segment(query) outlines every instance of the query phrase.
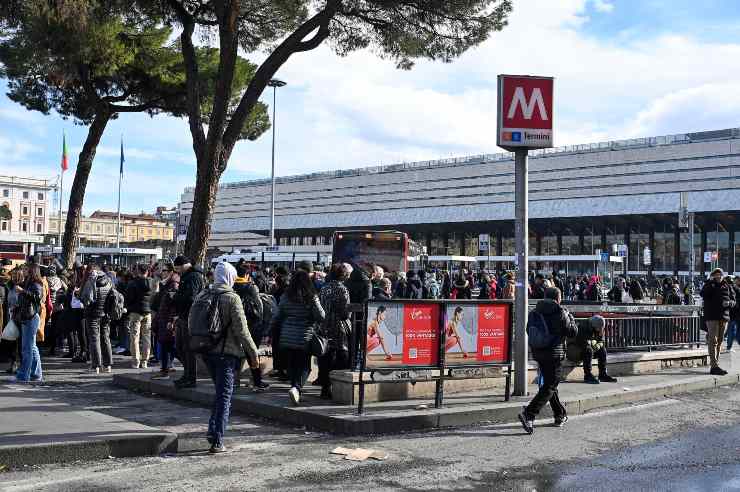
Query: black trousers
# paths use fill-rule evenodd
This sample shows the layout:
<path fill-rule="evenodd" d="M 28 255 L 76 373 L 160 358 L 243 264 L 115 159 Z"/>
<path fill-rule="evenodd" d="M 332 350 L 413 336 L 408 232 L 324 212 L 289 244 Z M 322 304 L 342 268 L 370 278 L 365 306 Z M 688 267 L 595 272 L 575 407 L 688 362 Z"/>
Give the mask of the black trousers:
<path fill-rule="evenodd" d="M 187 320 L 178 317 L 176 329 L 176 348 L 177 356 L 183 365 L 183 372 L 182 381 L 195 382 L 197 378 L 196 354 L 191 351 L 189 345 L 189 333 L 187 325 Z"/>
<path fill-rule="evenodd" d="M 536 357 L 543 379 L 543 383 L 535 397 L 526 408 L 525 412 L 527 416 L 532 419 L 537 416 L 543 407 L 549 402 L 552 409 L 553 417 L 558 418 L 566 416 L 566 411 L 559 399 L 558 386 L 563 374 L 562 363 L 559 357 L 546 356 Z"/>
<path fill-rule="evenodd" d="M 291 387 L 295 387 L 300 390 L 305 386 L 308 377 L 311 369 L 311 355 L 305 351 L 300 349 L 284 349 L 284 353 L 287 365 L 288 375 L 289 375 Z"/>
<path fill-rule="evenodd" d="M 283 371 L 287 371 L 287 364 L 285 360 L 285 356 L 280 346 L 280 328 L 281 327 L 277 326 L 273 328 L 271 335 L 271 341 L 273 364 L 273 370 Z"/>
<path fill-rule="evenodd" d="M 70 351 L 76 356 L 81 356 L 88 353 L 88 342 L 83 323 L 83 309 L 70 309 L 66 312 L 65 319 L 66 331 L 68 334 L 70 342 Z"/>
<path fill-rule="evenodd" d="M 607 359 L 607 352 L 604 346 L 594 352 L 593 349 L 590 345 L 587 345 L 583 356 L 583 366 L 584 376 L 592 375 L 592 361 L 594 357 L 598 360 L 599 376 L 600 377 L 607 375 L 606 363 Z"/>
<path fill-rule="evenodd" d="M 331 387 L 330 372 L 334 370 L 350 369 L 350 359 L 348 351 L 332 349 L 323 356 L 318 359 L 319 373 L 318 379 L 323 390 L 329 390 Z"/>

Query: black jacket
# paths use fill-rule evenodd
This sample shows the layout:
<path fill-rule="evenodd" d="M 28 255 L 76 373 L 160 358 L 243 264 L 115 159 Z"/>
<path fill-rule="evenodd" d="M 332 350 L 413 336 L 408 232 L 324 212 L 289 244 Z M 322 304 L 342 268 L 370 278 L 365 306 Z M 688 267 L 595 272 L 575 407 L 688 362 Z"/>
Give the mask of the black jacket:
<path fill-rule="evenodd" d="M 560 342 L 552 348 L 548 349 L 532 351 L 535 360 L 546 358 L 553 358 L 561 360 L 565 359 L 565 339 L 578 336 L 578 327 L 571 313 L 564 307 L 552 300 L 548 299 L 542 299 L 537 304 L 534 310 L 543 316 L 552 333 L 560 335 Z"/>
<path fill-rule="evenodd" d="M 532 286 L 532 292 L 530 296 L 531 299 L 544 299 L 545 291 L 544 285 L 535 283 Z"/>
<path fill-rule="evenodd" d="M 733 283 L 730 286 L 733 292 L 736 301 L 735 306 L 731 307 L 730 314 L 731 319 L 736 321 L 740 321 L 740 303 L 736 302 L 740 299 L 740 287 L 739 287 Z"/>
<path fill-rule="evenodd" d="M 726 281 L 716 282 L 710 279 L 704 285 L 700 294 L 704 302 L 703 306 L 704 318 L 707 321 L 730 320 L 730 309 L 736 306 L 735 291 Z"/>
<path fill-rule="evenodd" d="M 417 278 L 413 278 L 407 281 L 405 299 L 424 299 L 427 297 L 426 294 L 425 289 L 421 281 Z"/>
<path fill-rule="evenodd" d="M 181 276 L 179 286 L 173 300 L 174 301 L 178 317 L 182 317 L 184 320 L 188 318 L 189 312 L 195 298 L 205 286 L 204 276 L 201 268 L 197 266 L 193 266 Z"/>
<path fill-rule="evenodd" d="M 363 303 L 371 298 L 372 286 L 368 273 L 362 267 L 356 266 L 353 270 L 349 278 L 345 284 L 349 292 L 350 300 L 351 303 Z"/>
<path fill-rule="evenodd" d="M 155 288 L 154 279 L 143 277 L 136 277 L 127 285 L 127 289 L 125 295 L 125 305 L 128 312 L 144 315 L 152 313 L 151 303 Z"/>
<path fill-rule="evenodd" d="M 607 294 L 608 300 L 612 302 L 620 303 L 624 302 L 623 297 L 626 291 L 621 287 L 615 285 Z"/>

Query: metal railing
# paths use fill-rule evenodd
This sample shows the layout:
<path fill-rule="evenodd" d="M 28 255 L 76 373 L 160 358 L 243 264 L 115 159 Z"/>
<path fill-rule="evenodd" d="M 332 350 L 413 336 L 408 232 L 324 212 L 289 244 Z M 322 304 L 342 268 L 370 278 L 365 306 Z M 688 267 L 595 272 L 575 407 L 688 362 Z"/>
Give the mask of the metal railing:
<path fill-rule="evenodd" d="M 627 315 L 623 317 L 605 317 L 606 324 L 604 332 L 604 340 L 606 348 L 610 351 L 614 352 L 630 350 L 646 350 L 650 351 L 655 348 L 700 345 L 703 341 L 700 328 L 700 316 L 633 316 Z M 587 323 L 589 318 L 575 318 L 580 323 Z"/>

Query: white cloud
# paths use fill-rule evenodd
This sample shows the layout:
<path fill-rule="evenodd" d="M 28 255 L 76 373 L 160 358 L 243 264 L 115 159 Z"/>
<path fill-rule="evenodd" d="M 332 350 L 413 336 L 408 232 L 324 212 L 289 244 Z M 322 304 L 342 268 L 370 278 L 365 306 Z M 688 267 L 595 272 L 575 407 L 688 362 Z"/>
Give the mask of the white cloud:
<path fill-rule="evenodd" d="M 594 8 L 597 12 L 605 13 L 609 13 L 613 11 L 614 7 L 613 3 L 607 0 L 593 0 L 593 4 Z"/>

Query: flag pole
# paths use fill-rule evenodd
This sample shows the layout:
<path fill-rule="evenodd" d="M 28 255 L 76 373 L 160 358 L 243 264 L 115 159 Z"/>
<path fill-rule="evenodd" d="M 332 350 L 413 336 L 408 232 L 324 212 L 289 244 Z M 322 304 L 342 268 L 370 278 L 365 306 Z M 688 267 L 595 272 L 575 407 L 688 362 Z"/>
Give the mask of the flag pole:
<path fill-rule="evenodd" d="M 123 171 L 123 140 L 121 134 L 121 160 L 119 176 L 118 195 L 117 225 L 116 236 L 116 248 L 120 250 L 120 241 L 121 219 L 121 190 Z"/>
<path fill-rule="evenodd" d="M 61 174 L 60 181 L 59 204 L 58 232 L 58 244 L 61 249 L 62 246 L 62 214 L 63 192 L 63 183 L 64 169 L 62 169 Z"/>

